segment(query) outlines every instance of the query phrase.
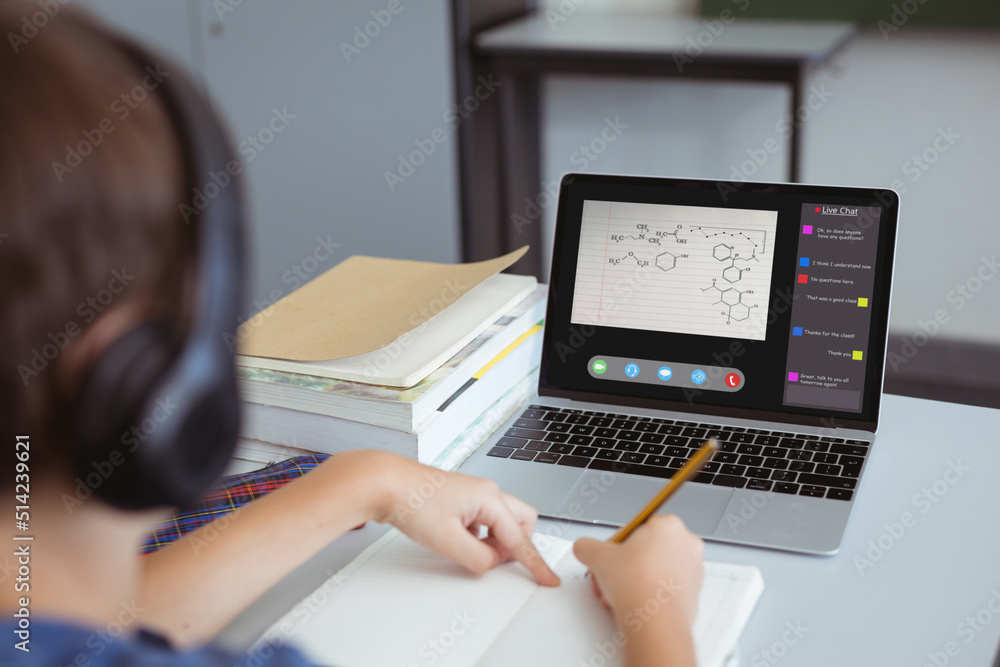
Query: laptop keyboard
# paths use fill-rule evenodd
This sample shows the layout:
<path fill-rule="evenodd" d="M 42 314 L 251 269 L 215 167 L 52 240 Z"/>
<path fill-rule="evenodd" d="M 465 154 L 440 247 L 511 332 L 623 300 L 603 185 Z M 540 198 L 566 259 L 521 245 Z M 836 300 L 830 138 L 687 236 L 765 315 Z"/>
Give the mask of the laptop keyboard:
<path fill-rule="evenodd" d="M 692 481 L 699 483 L 849 501 L 852 497 L 869 447 L 866 441 L 636 416 L 530 405 L 486 455 L 521 461 L 668 478 L 710 437 L 718 438 L 721 448 Z"/>

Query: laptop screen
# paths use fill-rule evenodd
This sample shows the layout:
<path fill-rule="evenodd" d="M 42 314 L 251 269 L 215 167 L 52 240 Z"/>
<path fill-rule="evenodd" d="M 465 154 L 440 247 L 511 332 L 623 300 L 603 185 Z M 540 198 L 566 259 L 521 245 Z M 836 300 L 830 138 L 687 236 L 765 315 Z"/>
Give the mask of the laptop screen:
<path fill-rule="evenodd" d="M 890 190 L 580 175 L 564 178 L 558 211 L 540 393 L 610 403 L 799 423 L 874 428 L 880 399 L 898 199 Z"/>

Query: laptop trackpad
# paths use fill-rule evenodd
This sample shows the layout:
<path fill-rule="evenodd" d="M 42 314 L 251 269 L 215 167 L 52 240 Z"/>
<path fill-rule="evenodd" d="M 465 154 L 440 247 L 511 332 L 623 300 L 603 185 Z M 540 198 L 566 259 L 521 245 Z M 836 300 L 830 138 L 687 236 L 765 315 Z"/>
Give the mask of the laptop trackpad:
<path fill-rule="evenodd" d="M 657 512 L 675 514 L 683 520 L 690 531 L 702 537 L 707 537 L 712 535 L 732 497 L 734 490 L 730 488 L 702 484 L 687 483 Z"/>
<path fill-rule="evenodd" d="M 665 485 L 666 480 L 660 479 L 587 470 L 583 474 L 563 500 L 556 513 L 560 517 L 578 521 L 617 525 L 623 525 L 632 519 Z M 678 514 L 692 532 L 703 536 L 712 534 L 733 493 L 733 489 L 695 484 L 687 484 L 659 511 Z"/>

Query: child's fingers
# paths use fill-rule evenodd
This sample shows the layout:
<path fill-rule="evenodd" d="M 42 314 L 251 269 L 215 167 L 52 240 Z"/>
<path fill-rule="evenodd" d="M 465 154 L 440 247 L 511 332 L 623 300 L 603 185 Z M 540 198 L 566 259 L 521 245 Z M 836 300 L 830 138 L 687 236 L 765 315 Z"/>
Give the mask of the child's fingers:
<path fill-rule="evenodd" d="M 451 558 L 470 571 L 477 574 L 483 574 L 501 562 L 501 557 L 493 547 L 474 535 L 457 518 L 434 548 L 444 555 Z"/>
<path fill-rule="evenodd" d="M 482 507 L 478 520 L 490 527 L 490 533 L 501 547 L 529 570 L 539 584 L 550 586 L 559 585 L 559 579 L 542 558 L 505 502 L 501 500 L 499 503 L 487 503 Z"/>
<path fill-rule="evenodd" d="M 613 545 L 591 538 L 584 537 L 576 540 L 573 547 L 574 553 L 578 560 L 589 568 L 593 569 L 601 555 L 607 548 L 613 548 Z"/>
<path fill-rule="evenodd" d="M 580 538 L 573 544 L 574 553 L 579 561 L 588 567 L 588 573 L 594 594 L 600 601 L 603 607 L 610 610 L 611 608 L 601 589 L 598 578 L 603 569 L 602 565 L 609 551 L 620 547 L 618 545 L 589 538 Z"/>
<path fill-rule="evenodd" d="M 523 533 L 529 538 L 533 534 L 538 517 L 538 512 L 534 507 L 516 497 L 506 493 L 502 493 L 501 495 L 509 510 L 521 527 Z"/>
<path fill-rule="evenodd" d="M 596 577 L 590 576 L 592 590 L 595 595 L 600 601 L 604 608 L 610 610 L 610 606 L 605 599 L 598 583 Z"/>

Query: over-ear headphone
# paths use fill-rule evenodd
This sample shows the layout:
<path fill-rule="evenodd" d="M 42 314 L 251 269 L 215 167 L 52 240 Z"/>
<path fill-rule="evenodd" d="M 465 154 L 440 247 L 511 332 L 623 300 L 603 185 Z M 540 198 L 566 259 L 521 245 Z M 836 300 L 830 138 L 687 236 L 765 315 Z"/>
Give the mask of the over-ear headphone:
<path fill-rule="evenodd" d="M 243 302 L 244 250 L 241 182 L 230 166 L 238 163 L 222 125 L 204 95 L 173 66 L 156 88 L 178 136 L 187 174 L 187 192 L 209 190 L 213 174 L 230 173 L 229 183 L 205 193 L 207 202 L 190 221 L 197 226 L 197 290 L 191 328 L 184 340 L 177 340 L 176 328 L 164 322 L 146 322 L 132 329 L 109 346 L 92 365 L 83 383 L 77 411 L 75 467 L 82 480 L 92 479 L 95 494 L 117 507 L 133 509 L 186 504 L 198 498 L 221 474 L 234 449 L 238 435 L 239 407 L 232 352 L 226 344 L 226 334 L 233 334 Z M 140 71 L 163 64 L 139 46 L 120 38 L 109 36 Z"/>

